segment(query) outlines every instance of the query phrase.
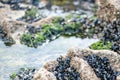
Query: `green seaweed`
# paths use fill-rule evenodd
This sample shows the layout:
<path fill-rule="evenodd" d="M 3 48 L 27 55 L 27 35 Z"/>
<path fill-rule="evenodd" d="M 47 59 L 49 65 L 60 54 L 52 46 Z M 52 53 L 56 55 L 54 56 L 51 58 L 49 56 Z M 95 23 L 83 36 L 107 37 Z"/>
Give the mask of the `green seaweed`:
<path fill-rule="evenodd" d="M 10 79 L 14 80 L 16 78 L 17 74 L 16 73 L 12 73 L 10 76 Z"/>
<path fill-rule="evenodd" d="M 33 44 L 34 37 L 31 36 L 33 35 L 26 33 L 28 34 L 23 34 L 23 36 L 21 38 L 21 43 L 29 46 L 32 46 Z"/>
<path fill-rule="evenodd" d="M 60 17 L 57 17 L 53 19 L 55 20 L 52 21 L 52 23 L 57 23 L 64 18 Z"/>
<path fill-rule="evenodd" d="M 35 7 L 30 8 L 32 9 L 26 11 L 25 13 L 25 17 L 28 18 L 28 17 L 33 18 L 35 18 L 38 11 L 39 10 Z"/>
<path fill-rule="evenodd" d="M 64 19 L 68 20 L 74 17 L 74 18 L 79 19 L 77 18 L 81 18 L 81 15 L 77 14 L 70 14 L 64 17 L 66 18 Z"/>
<path fill-rule="evenodd" d="M 33 43 L 35 47 L 35 43 L 37 46 L 37 44 L 41 45 L 44 41 L 45 43 L 46 38 L 42 35 L 41 34 L 37 34 L 36 37 L 33 42 Z"/>
<path fill-rule="evenodd" d="M 83 27 L 81 27 L 82 25 L 79 21 L 77 22 L 68 22 L 64 24 L 60 24 L 59 21 L 64 18 L 58 17 L 54 19 L 52 23 L 40 25 L 43 27 L 41 27 L 41 31 L 34 34 L 27 33 L 23 35 L 22 35 L 21 39 L 21 43 L 22 43 L 30 47 L 38 47 L 36 46 L 41 45 L 45 42 L 47 41 L 45 40 L 51 41 L 59 37 L 60 36 L 74 36 L 84 38 L 88 36 L 86 35 L 91 36 L 92 36 L 92 35 L 94 32 L 95 31 L 93 27 L 92 26 L 89 30 L 88 28 L 88 32 L 85 31 Z M 79 17 L 81 16 L 76 16 Z"/>
<path fill-rule="evenodd" d="M 42 25 L 41 31 L 33 35 L 32 33 L 32 35 L 28 33 L 23 35 L 21 38 L 21 43 L 22 43 L 30 47 L 37 47 L 38 43 L 40 45 L 46 41 L 46 40 L 50 40 L 50 41 L 54 39 L 56 37 L 57 38 L 59 36 L 64 34 L 65 35 L 70 35 L 77 34 L 79 31 L 81 24 L 76 22 L 77 23 L 73 22 L 69 23 L 64 25 L 64 26 L 59 24 L 59 20 L 63 18 L 56 18 L 54 22 L 50 24 L 46 24 Z"/>
<path fill-rule="evenodd" d="M 112 45 L 112 43 L 110 42 L 106 42 L 108 43 L 104 44 L 103 41 L 99 41 L 95 43 L 93 43 L 90 47 L 91 49 L 98 50 L 110 50 Z"/>
<path fill-rule="evenodd" d="M 65 19 L 69 20 L 70 19 L 73 17 L 73 14 L 70 14 L 66 16 Z"/>

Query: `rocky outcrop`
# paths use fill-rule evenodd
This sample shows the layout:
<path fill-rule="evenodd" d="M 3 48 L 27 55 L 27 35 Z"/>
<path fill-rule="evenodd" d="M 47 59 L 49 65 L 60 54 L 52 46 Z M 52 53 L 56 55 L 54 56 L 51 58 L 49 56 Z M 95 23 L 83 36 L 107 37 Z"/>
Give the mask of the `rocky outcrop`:
<path fill-rule="evenodd" d="M 14 21 L 10 20 L 12 21 L 4 20 L 1 22 L 1 26 L 3 30 L 6 35 L 5 37 L 12 37 L 14 41 L 15 40 L 18 44 L 19 43 L 20 37 L 21 35 L 25 33 L 26 29 L 26 24 L 24 22 Z"/>
<path fill-rule="evenodd" d="M 18 19 L 25 15 L 25 11 L 23 10 L 18 10 L 20 11 L 10 9 L 10 6 L 9 5 L 5 5 L 5 7 L 4 8 L 0 8 L 0 26 L 2 27 L 3 31 L 6 35 L 6 37 L 11 37 L 16 43 L 20 43 L 20 38 L 24 33 L 28 32 L 28 29 L 25 27 L 28 25 L 32 25 L 36 27 L 37 25 L 37 27 L 43 24 L 47 24 L 48 22 L 48 24 L 52 22 L 52 20 L 56 17 L 48 17 L 43 19 L 36 22 L 34 22 L 31 24 L 28 23 L 23 21 L 19 21 L 16 19 Z"/>
<path fill-rule="evenodd" d="M 80 58 L 83 58 L 81 57 L 86 56 L 90 54 L 94 54 L 102 57 L 107 57 L 110 61 L 111 66 L 112 64 L 113 69 L 115 69 L 119 71 L 120 71 L 120 63 L 119 65 L 120 61 L 120 55 L 115 52 L 108 50 L 96 50 L 86 49 L 82 49 L 77 48 L 73 49 L 70 49 L 67 54 L 68 57 L 72 56 L 70 57 L 75 56 L 76 56 Z"/>
<path fill-rule="evenodd" d="M 67 54 L 68 55 L 64 56 L 64 58 L 71 57 L 71 60 L 70 65 L 76 68 L 76 69 L 80 74 L 80 78 L 83 80 L 92 80 L 90 79 L 95 80 L 100 80 L 96 75 L 93 69 L 94 68 L 91 68 L 87 62 L 88 61 L 85 61 L 83 57 L 88 55 L 93 54 L 97 55 L 101 57 L 107 57 L 109 59 L 110 63 L 110 64 L 114 70 L 118 71 L 119 73 L 120 71 L 120 63 L 119 65 L 120 61 L 120 55 L 119 55 L 115 52 L 107 50 L 95 50 L 87 49 L 73 48 L 74 49 L 70 49 Z M 41 68 L 34 76 L 34 80 L 56 80 L 56 77 L 53 75 L 54 74 L 48 71 L 52 71 L 57 65 L 58 64 L 57 61 L 53 61 L 51 62 L 47 62 L 49 63 L 45 64 L 44 68 Z M 117 79 L 118 80 L 120 79 L 120 76 L 118 76 Z"/>
<path fill-rule="evenodd" d="M 105 20 L 109 20 L 112 21 L 114 19 L 120 19 L 120 7 L 119 3 L 120 5 L 120 0 L 97 0 L 97 4 L 99 5 L 99 9 L 97 13 L 97 15 L 101 18 Z"/>
<path fill-rule="evenodd" d="M 20 36 L 26 31 L 25 25 L 26 27 L 27 23 L 15 20 L 18 18 L 24 15 L 24 11 L 14 11 L 9 8 L 11 7 L 7 5 L 6 4 L 4 8 L 0 8 L 0 25 L 3 31 L 6 36 L 3 36 L 8 38 L 9 38 L 9 37 L 13 39 L 15 42 L 19 43 L 19 42 L 20 38 L 19 40 Z"/>

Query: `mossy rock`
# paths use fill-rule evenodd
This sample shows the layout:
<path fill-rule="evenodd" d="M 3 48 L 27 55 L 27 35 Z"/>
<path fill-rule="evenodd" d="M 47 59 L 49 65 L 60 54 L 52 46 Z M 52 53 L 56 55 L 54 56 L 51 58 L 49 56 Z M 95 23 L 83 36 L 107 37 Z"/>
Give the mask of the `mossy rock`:
<path fill-rule="evenodd" d="M 104 44 L 103 41 L 99 41 L 95 43 L 93 43 L 90 47 L 91 49 L 98 50 L 110 50 L 112 45 L 112 43 L 110 42 L 106 42 L 108 43 Z"/>

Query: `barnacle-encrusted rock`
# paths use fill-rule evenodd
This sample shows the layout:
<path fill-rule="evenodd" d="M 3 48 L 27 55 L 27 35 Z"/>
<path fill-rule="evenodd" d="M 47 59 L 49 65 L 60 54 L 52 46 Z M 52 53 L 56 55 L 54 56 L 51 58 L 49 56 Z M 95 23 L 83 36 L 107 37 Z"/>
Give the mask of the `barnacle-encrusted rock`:
<path fill-rule="evenodd" d="M 97 0 L 98 6 L 99 4 L 99 9 L 97 13 L 97 14 L 100 18 L 104 18 L 103 19 L 112 21 L 114 19 L 120 19 L 120 7 L 119 3 L 120 5 L 120 0 Z"/>

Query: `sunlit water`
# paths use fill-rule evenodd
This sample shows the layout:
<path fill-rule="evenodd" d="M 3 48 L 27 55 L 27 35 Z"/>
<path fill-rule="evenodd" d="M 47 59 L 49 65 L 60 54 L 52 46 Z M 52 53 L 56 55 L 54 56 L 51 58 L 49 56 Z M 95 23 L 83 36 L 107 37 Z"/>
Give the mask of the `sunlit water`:
<path fill-rule="evenodd" d="M 53 60 L 60 56 L 61 55 L 66 54 L 66 53 L 70 48 L 74 47 L 78 47 L 85 48 L 89 46 L 91 44 L 99 40 L 97 39 L 87 39 L 89 38 L 84 39 L 73 37 L 67 38 L 61 37 L 57 39 L 47 44 L 46 44 L 43 46 L 38 47 L 37 49 L 33 48 L 29 48 L 24 45 L 14 45 L 11 47 L 7 47 L 3 44 L 4 43 L 0 41 L 0 80 L 10 80 L 9 77 L 10 74 L 14 72 L 17 72 L 18 69 L 22 67 L 31 67 L 40 68 L 42 65 L 51 60 Z"/>

